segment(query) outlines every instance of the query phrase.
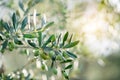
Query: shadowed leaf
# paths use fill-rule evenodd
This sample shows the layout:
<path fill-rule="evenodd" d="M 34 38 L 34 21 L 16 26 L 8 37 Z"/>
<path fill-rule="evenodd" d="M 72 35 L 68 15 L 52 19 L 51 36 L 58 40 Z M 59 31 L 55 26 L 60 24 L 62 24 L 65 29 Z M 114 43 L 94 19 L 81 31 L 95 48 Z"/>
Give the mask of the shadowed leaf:
<path fill-rule="evenodd" d="M 39 31 L 38 34 L 39 35 L 38 38 L 39 47 L 41 47 L 42 43 L 42 32 Z"/>
<path fill-rule="evenodd" d="M 66 32 L 63 39 L 63 46 L 65 42 L 67 40 L 68 36 L 68 34 L 70 33 Z"/>
<path fill-rule="evenodd" d="M 17 14 L 13 13 L 12 18 L 13 26 L 16 31 L 16 27 L 18 26 L 16 26 L 17 22 L 16 15 Z"/>
<path fill-rule="evenodd" d="M 25 11 L 24 8 L 24 6 L 22 2 L 20 0 L 19 2 L 19 6 L 21 9 L 21 10 Z"/>
<path fill-rule="evenodd" d="M 70 56 L 72 58 L 77 58 L 77 56 L 71 52 L 67 51 L 66 51 L 69 57 Z"/>
<path fill-rule="evenodd" d="M 21 30 L 24 30 L 25 27 L 28 23 L 28 17 L 25 17 L 23 21 L 22 20 Z"/>
<path fill-rule="evenodd" d="M 72 68 L 73 65 L 71 64 L 67 66 L 66 65 L 65 70 L 68 69 Z"/>

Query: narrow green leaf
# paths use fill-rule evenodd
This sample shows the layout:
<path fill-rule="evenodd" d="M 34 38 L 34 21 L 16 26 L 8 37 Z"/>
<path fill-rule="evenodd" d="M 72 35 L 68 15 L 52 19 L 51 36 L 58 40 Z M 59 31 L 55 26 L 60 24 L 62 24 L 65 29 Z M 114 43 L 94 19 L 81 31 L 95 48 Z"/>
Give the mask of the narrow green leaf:
<path fill-rule="evenodd" d="M 55 35 L 51 35 L 48 39 L 43 45 L 43 47 L 44 47 L 51 42 L 55 41 Z"/>
<path fill-rule="evenodd" d="M 65 70 L 68 69 L 72 68 L 73 65 L 71 64 L 67 66 L 66 65 Z"/>
<path fill-rule="evenodd" d="M 23 37 L 26 38 L 36 38 L 36 35 L 34 34 L 23 34 Z"/>
<path fill-rule="evenodd" d="M 14 43 L 19 45 L 23 45 L 22 41 L 18 40 L 19 39 L 14 39 Z"/>
<path fill-rule="evenodd" d="M 40 30 L 38 33 L 38 36 L 39 34 L 38 39 L 39 47 L 41 47 L 42 43 L 42 32 Z"/>
<path fill-rule="evenodd" d="M 62 73 L 65 78 L 65 79 L 69 80 L 68 73 L 65 72 L 67 71 L 62 71 Z"/>
<path fill-rule="evenodd" d="M 43 31 L 48 28 L 55 23 L 53 22 L 48 22 L 50 23 L 46 23 L 46 24 L 42 30 Z"/>
<path fill-rule="evenodd" d="M 50 22 L 46 24 L 45 27 L 47 28 L 54 24 L 54 22 Z"/>
<path fill-rule="evenodd" d="M 77 58 L 77 56 L 71 52 L 67 51 L 66 51 L 69 57 L 70 56 L 72 58 Z"/>
<path fill-rule="evenodd" d="M 2 50 L 1 48 L 2 54 L 6 48 L 8 44 L 8 40 L 5 40 L 2 45 Z"/>
<path fill-rule="evenodd" d="M 21 10 L 25 11 L 24 8 L 24 6 L 22 2 L 20 0 L 19 2 L 19 6 L 21 9 Z"/>
<path fill-rule="evenodd" d="M 80 42 L 78 41 L 74 41 L 76 42 L 72 42 L 64 46 L 63 48 L 70 48 L 75 46 Z"/>
<path fill-rule="evenodd" d="M 24 30 L 25 27 L 28 23 L 28 17 L 25 17 L 23 21 L 22 20 L 21 30 Z"/>
<path fill-rule="evenodd" d="M 61 39 L 61 34 L 59 34 L 57 41 L 57 45 L 58 45 Z"/>
<path fill-rule="evenodd" d="M 9 27 L 8 23 L 4 23 L 3 26 L 6 30 L 8 33 L 10 31 L 10 27 Z"/>
<path fill-rule="evenodd" d="M 64 60 L 59 63 L 68 63 L 74 61 L 71 59 L 66 59 L 68 60 Z"/>
<path fill-rule="evenodd" d="M 17 22 L 16 15 L 17 14 L 13 13 L 12 18 L 13 25 L 15 30 L 16 30 L 16 29 L 17 25 L 16 27 Z"/>
<path fill-rule="evenodd" d="M 36 44 L 30 40 L 27 41 L 29 45 L 35 48 L 37 48 Z"/>
<path fill-rule="evenodd" d="M 3 41 L 3 39 L 1 35 L 0 36 L 0 41 Z"/>
<path fill-rule="evenodd" d="M 68 34 L 70 33 L 66 32 L 63 39 L 63 46 L 65 42 L 67 40 L 68 36 Z"/>
<path fill-rule="evenodd" d="M 69 41 L 67 42 L 70 43 L 71 43 L 73 35 L 73 33 L 70 37 Z"/>

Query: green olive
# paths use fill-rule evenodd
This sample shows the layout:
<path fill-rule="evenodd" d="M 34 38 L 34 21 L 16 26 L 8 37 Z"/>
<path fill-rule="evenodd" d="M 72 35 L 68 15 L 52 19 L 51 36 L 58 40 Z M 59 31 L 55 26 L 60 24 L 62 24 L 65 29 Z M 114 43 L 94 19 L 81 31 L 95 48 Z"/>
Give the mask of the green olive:
<path fill-rule="evenodd" d="M 54 51 L 50 51 L 49 56 L 52 57 L 56 54 L 55 53 Z"/>
<path fill-rule="evenodd" d="M 42 64 L 41 69 L 44 70 L 45 70 L 45 64 Z"/>
<path fill-rule="evenodd" d="M 45 60 L 48 59 L 49 59 L 49 57 L 46 53 L 42 53 L 41 52 L 40 57 Z"/>
<path fill-rule="evenodd" d="M 58 69 L 54 68 L 52 70 L 55 75 L 57 75 L 57 70 Z"/>

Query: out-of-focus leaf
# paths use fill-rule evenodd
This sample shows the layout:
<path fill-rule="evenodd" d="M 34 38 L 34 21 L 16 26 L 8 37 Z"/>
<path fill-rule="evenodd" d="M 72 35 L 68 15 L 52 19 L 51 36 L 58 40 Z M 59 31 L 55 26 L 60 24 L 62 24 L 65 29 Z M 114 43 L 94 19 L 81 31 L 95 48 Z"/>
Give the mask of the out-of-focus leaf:
<path fill-rule="evenodd" d="M 35 48 L 37 48 L 36 44 L 30 40 L 27 41 L 29 45 Z"/>
<path fill-rule="evenodd" d="M 9 23 L 4 23 L 3 26 L 6 30 L 8 33 L 10 29 L 10 28 L 8 24 Z"/>
<path fill-rule="evenodd" d="M 69 41 L 67 42 L 70 43 L 71 43 L 73 35 L 73 33 L 70 37 Z"/>
<path fill-rule="evenodd" d="M 32 4 L 34 2 L 31 0 L 29 0 L 28 4 L 29 8 Z"/>
<path fill-rule="evenodd" d="M 42 27 L 45 26 L 46 22 L 46 18 L 45 14 L 44 14 L 41 20 L 41 25 Z"/>
<path fill-rule="evenodd" d="M 21 9 L 21 10 L 25 11 L 24 8 L 24 6 L 22 2 L 20 0 L 19 2 L 19 6 Z"/>
<path fill-rule="evenodd" d="M 40 30 L 38 33 L 38 36 L 39 34 L 38 39 L 39 47 L 41 47 L 42 43 L 42 32 Z"/>
<path fill-rule="evenodd" d="M 71 59 L 66 59 L 68 60 L 64 60 L 59 63 L 68 63 L 74 61 Z"/>
<path fill-rule="evenodd" d="M 18 40 L 19 39 L 14 39 L 14 43 L 19 45 L 23 45 L 22 41 Z"/>
<path fill-rule="evenodd" d="M 75 46 L 80 42 L 78 41 L 74 41 L 76 42 L 72 42 L 64 46 L 63 48 L 70 48 Z"/>
<path fill-rule="evenodd" d="M 51 35 L 48 39 L 43 45 L 43 47 L 44 47 L 51 42 L 55 41 L 55 35 Z"/>
<path fill-rule="evenodd" d="M 58 37 L 57 41 L 57 45 L 58 45 L 61 39 L 61 33 Z"/>
<path fill-rule="evenodd" d="M 46 28 L 47 28 L 54 24 L 54 22 L 50 22 L 46 24 L 45 27 Z"/>
<path fill-rule="evenodd" d="M 68 69 L 72 68 L 73 65 L 71 64 L 67 66 L 66 65 L 65 70 Z"/>
<path fill-rule="evenodd" d="M 36 16 L 40 16 L 40 13 L 36 13 Z M 29 15 L 32 16 L 33 16 L 33 14 Z"/>
<path fill-rule="evenodd" d="M 16 26 L 17 22 L 16 15 L 17 14 L 13 13 L 12 18 L 13 26 L 16 31 L 17 24 Z"/>
<path fill-rule="evenodd" d="M 8 40 L 5 40 L 2 45 L 1 53 L 2 52 L 3 53 L 6 48 L 8 44 Z"/>
<path fill-rule="evenodd" d="M 23 34 L 23 37 L 26 38 L 36 38 L 36 36 L 33 32 L 33 34 Z"/>
<path fill-rule="evenodd" d="M 3 41 L 3 38 L 0 34 L 0 41 Z"/>
<path fill-rule="evenodd" d="M 77 56 L 71 52 L 67 51 L 66 52 L 68 55 L 69 56 L 72 58 L 77 58 Z"/>
<path fill-rule="evenodd" d="M 25 11 L 25 16 L 30 10 L 30 9 L 40 2 L 42 0 L 29 0 L 28 5 L 29 6 Z"/>
<path fill-rule="evenodd" d="M 70 33 L 66 32 L 63 38 L 63 46 L 65 42 L 67 40 L 68 36 L 68 34 Z"/>
<path fill-rule="evenodd" d="M 65 72 L 67 71 L 62 71 L 62 73 L 65 78 L 65 79 L 69 80 L 68 73 Z"/>
<path fill-rule="evenodd" d="M 23 21 L 22 20 L 21 30 L 24 30 L 25 27 L 28 23 L 28 17 L 25 17 Z"/>

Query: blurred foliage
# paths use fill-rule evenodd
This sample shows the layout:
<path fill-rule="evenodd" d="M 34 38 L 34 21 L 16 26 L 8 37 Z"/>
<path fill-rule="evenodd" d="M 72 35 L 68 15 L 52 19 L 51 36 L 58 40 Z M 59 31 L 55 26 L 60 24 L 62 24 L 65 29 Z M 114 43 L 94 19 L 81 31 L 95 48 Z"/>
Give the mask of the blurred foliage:
<path fill-rule="evenodd" d="M 0 50 L 3 55 L 4 55 L 7 50 L 9 51 L 13 51 L 15 49 L 20 49 L 22 54 L 24 54 L 27 56 L 29 56 L 28 52 L 32 50 L 33 57 L 31 57 L 32 59 L 28 60 L 27 63 L 20 68 L 7 74 L 4 74 L 4 72 L 1 72 L 0 75 L 0 79 L 7 80 L 9 79 L 10 80 L 18 79 L 23 80 L 35 78 L 36 79 L 35 77 L 30 77 L 31 74 L 28 72 L 27 76 L 24 72 L 21 72 L 29 65 L 33 63 L 31 62 L 39 61 L 41 64 L 41 69 L 46 71 L 51 72 L 52 71 L 56 76 L 57 74 L 57 67 L 61 67 L 61 72 L 65 79 L 69 80 L 69 76 L 70 70 L 71 70 L 73 65 L 73 60 L 78 57 L 72 52 L 71 52 L 69 48 L 71 48 L 75 46 L 80 42 L 78 41 L 72 41 L 72 35 L 71 37 L 67 31 L 64 35 L 58 35 L 58 38 L 55 34 L 48 34 L 49 30 L 50 31 L 49 27 L 53 25 L 55 23 L 52 21 L 50 22 L 46 21 L 46 15 L 42 16 L 41 13 L 37 13 L 35 9 L 33 13 L 30 13 L 30 10 L 36 5 L 41 2 L 43 1 L 41 0 L 33 0 L 35 1 L 30 0 L 26 2 L 27 7 L 24 6 L 23 2 L 19 1 L 19 6 L 21 10 L 22 12 L 23 10 L 23 15 L 17 8 L 17 11 L 13 12 L 12 16 L 10 16 L 10 21 L 8 22 L 4 20 L 1 20 L 1 24 L 0 27 L 4 28 L 2 29 L 0 33 L 1 43 L 2 43 L 0 47 L 1 47 Z M 40 16 L 40 22 L 37 18 L 37 16 Z M 30 18 L 31 16 L 33 19 L 33 23 Z M 25 51 L 21 51 L 24 50 L 24 46 L 25 47 Z M 8 6 L 11 7 L 12 9 L 12 6 Z M 29 59 L 29 57 L 27 58 Z"/>

